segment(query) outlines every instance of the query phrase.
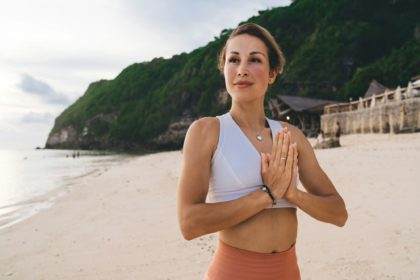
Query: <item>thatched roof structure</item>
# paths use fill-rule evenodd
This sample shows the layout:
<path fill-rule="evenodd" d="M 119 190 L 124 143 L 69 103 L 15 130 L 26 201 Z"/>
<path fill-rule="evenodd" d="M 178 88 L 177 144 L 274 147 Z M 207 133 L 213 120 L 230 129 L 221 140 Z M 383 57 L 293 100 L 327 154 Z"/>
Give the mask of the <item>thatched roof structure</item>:
<path fill-rule="evenodd" d="M 307 111 L 312 112 L 322 112 L 325 105 L 336 103 L 338 103 L 336 101 L 320 99 L 296 96 L 282 95 L 280 95 L 276 97 L 283 103 L 289 107 L 294 111 L 299 112 Z"/>
<path fill-rule="evenodd" d="M 283 120 L 295 125 L 301 129 L 305 135 L 315 136 L 320 126 L 320 116 L 323 112 L 325 105 L 337 103 L 336 101 L 319 99 L 305 97 L 284 95 L 279 95 L 269 100 L 268 104 L 274 118 L 279 120 Z"/>
<path fill-rule="evenodd" d="M 387 88 L 374 79 L 373 79 L 370 84 L 368 89 L 365 94 L 364 97 L 365 98 L 375 95 L 383 93 L 384 91 L 388 89 L 389 88 Z"/>

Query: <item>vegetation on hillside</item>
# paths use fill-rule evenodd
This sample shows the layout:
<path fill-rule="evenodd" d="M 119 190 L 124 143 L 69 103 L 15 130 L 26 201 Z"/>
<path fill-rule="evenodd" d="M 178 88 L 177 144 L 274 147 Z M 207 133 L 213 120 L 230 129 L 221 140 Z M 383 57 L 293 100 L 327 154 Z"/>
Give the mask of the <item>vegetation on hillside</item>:
<path fill-rule="evenodd" d="M 284 72 L 269 90 L 267 98 L 280 94 L 295 95 L 338 100 L 346 100 L 363 95 L 371 79 L 376 79 L 388 87 L 406 84 L 412 76 L 420 74 L 420 17 L 420 2 L 412 0 L 333 0 L 296 0 L 289 6 L 262 11 L 245 22 L 255 22 L 267 28 L 275 37 L 282 47 L 287 60 Z M 215 115 L 226 111 L 230 104 L 219 103 L 217 98 L 220 91 L 224 89 L 224 80 L 217 68 L 217 55 L 232 30 L 223 30 L 218 37 L 206 45 L 191 52 L 178 54 L 168 59 L 156 58 L 147 62 L 136 63 L 127 67 L 114 80 L 102 80 L 91 84 L 83 96 L 65 110 L 56 120 L 51 133 L 58 132 L 61 128 L 71 125 L 81 134 L 87 122 L 99 114 L 112 114 L 117 117 L 111 121 L 93 121 L 89 129 L 97 137 L 108 140 L 109 148 L 124 146 L 129 143 L 139 146 L 152 146 L 152 139 L 163 133 L 171 123 L 178 120 L 182 116 L 190 116 L 194 118 L 206 115 Z"/>

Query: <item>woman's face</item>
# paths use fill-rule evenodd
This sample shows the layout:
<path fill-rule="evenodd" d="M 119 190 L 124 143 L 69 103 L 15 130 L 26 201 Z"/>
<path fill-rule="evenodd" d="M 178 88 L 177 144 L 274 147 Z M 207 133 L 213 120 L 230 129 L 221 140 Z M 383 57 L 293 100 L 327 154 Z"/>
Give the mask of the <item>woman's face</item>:
<path fill-rule="evenodd" d="M 267 47 L 259 38 L 246 34 L 242 34 L 229 39 L 226 48 L 226 57 L 224 67 L 224 74 L 226 87 L 233 100 L 238 101 L 243 101 L 248 102 L 257 99 L 264 98 L 264 96 L 268 86 L 270 76 L 269 61 Z"/>

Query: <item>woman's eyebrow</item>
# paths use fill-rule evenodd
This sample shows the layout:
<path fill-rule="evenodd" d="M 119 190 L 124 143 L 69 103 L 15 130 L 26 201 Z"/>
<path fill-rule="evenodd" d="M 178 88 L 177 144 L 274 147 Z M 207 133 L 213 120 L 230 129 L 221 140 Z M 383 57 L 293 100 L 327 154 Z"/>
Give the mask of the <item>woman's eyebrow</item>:
<path fill-rule="evenodd" d="M 249 54 L 251 55 L 256 54 L 260 54 L 264 56 L 265 56 L 265 54 L 261 52 L 255 51 L 254 51 Z"/>
<path fill-rule="evenodd" d="M 256 51 L 252 51 L 251 53 L 250 51 L 250 55 L 256 54 L 260 54 L 264 56 L 266 56 L 264 53 Z M 229 53 L 234 54 L 238 54 L 239 56 L 239 52 L 235 51 L 232 51 Z"/>

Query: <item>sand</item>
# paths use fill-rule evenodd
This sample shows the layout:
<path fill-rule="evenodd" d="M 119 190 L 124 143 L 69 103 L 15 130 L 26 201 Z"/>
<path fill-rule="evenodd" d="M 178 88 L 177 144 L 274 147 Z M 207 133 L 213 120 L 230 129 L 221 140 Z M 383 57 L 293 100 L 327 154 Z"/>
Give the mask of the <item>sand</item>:
<path fill-rule="evenodd" d="M 206 235 L 191 241 L 184 240 L 179 230 L 176 214 L 176 190 L 181 151 L 175 151 L 130 158 L 120 165 L 74 179 L 73 185 L 65 189 L 66 194 L 58 198 L 52 207 L 10 227 L 0 230 L 0 279 L 201 279 L 210 261 L 217 242 L 217 234 Z M 346 202 L 349 218 L 345 226 L 341 228 L 315 220 L 303 211 L 298 211 L 299 230 L 296 248 L 302 279 L 420 279 L 420 169 L 420 133 L 399 135 L 345 135 L 341 140 L 343 147 L 325 150 L 316 150 L 318 161 Z"/>

